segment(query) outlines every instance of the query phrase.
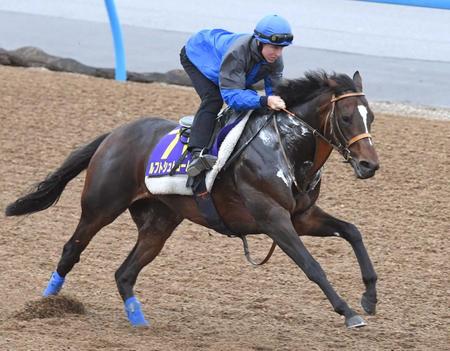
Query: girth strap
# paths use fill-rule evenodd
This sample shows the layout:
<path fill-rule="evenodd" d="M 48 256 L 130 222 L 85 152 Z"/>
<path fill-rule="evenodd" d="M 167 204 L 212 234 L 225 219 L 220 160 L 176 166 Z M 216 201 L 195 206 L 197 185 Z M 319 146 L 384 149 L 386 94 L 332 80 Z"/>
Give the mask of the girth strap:
<path fill-rule="evenodd" d="M 203 217 L 205 218 L 209 226 L 216 231 L 222 234 L 230 236 L 239 236 L 239 235 L 230 230 L 223 221 L 220 215 L 217 211 L 214 201 L 211 195 L 207 190 L 205 182 L 205 176 L 204 172 L 198 176 L 194 178 L 194 183 L 192 187 L 194 194 L 194 198 L 198 208 Z"/>

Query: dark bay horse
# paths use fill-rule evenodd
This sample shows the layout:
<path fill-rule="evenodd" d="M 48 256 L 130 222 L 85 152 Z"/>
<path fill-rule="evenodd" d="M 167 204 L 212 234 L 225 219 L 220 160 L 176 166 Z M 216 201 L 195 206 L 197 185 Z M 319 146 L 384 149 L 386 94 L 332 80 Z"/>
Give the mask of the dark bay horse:
<path fill-rule="evenodd" d="M 299 236 L 338 236 L 348 241 L 352 247 L 359 263 L 365 288 L 361 301 L 363 309 L 369 314 L 375 314 L 377 300 L 376 287 L 377 277 L 359 231 L 354 225 L 331 216 L 315 205 L 320 189 L 320 171 L 334 146 L 353 168 L 357 177 L 362 179 L 372 177 L 380 166 L 369 132 L 374 116 L 362 91 L 362 80 L 357 71 L 352 78 L 342 74 L 327 75 L 323 72 L 309 72 L 301 79 L 285 81 L 276 92 L 286 101 L 289 112 L 254 111 L 245 128 L 237 147 L 238 148 L 260 131 L 229 167 L 221 173 L 212 190 L 212 195 L 218 211 L 227 227 L 237 234 L 266 234 L 289 256 L 308 277 L 320 287 L 337 313 L 344 316 L 346 327 L 357 327 L 365 325 L 364 321 L 334 290 L 321 267 L 304 246 Z M 132 326 L 148 325 L 133 290 L 139 272 L 157 256 L 174 230 L 185 218 L 204 226 L 209 226 L 199 212 L 192 196 L 168 195 L 153 195 L 145 188 L 144 177 L 148 155 L 160 138 L 176 126 L 174 122 L 156 118 L 146 118 L 123 126 L 98 138 L 86 145 L 73 151 L 59 168 L 36 186 L 35 190 L 11 203 L 5 210 L 7 216 L 21 215 L 46 209 L 57 201 L 67 183 L 86 168 L 87 172 L 81 199 L 82 214 L 75 232 L 64 246 L 61 258 L 43 296 L 56 295 L 63 285 L 64 279 L 78 261 L 82 253 L 96 233 L 128 209 L 138 229 L 138 241 L 115 275 L 119 292 L 125 304 L 125 309 Z M 266 123 L 271 116 L 273 123 Z"/>

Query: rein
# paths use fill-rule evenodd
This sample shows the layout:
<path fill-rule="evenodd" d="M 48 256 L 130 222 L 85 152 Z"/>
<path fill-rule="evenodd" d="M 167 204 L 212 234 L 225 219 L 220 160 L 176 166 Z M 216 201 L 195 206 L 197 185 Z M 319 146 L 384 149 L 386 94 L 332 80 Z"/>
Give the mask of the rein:
<path fill-rule="evenodd" d="M 243 242 L 244 249 L 244 253 L 247 260 L 252 266 L 259 266 L 264 264 L 268 262 L 274 251 L 277 245 L 276 245 L 275 241 L 273 241 L 268 253 L 264 259 L 262 261 L 258 262 L 255 261 L 251 258 L 250 253 L 248 246 L 247 240 L 245 235 L 242 235 L 241 238 Z"/>

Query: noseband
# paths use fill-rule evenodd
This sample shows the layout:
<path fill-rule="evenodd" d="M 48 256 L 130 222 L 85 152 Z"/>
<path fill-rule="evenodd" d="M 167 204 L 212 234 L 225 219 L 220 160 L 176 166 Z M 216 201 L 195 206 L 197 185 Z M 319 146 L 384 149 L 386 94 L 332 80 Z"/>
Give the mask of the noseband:
<path fill-rule="evenodd" d="M 350 97 L 359 96 L 365 96 L 365 94 L 361 92 L 354 92 L 341 95 L 336 98 L 333 94 L 331 101 L 331 108 L 325 120 L 324 129 L 323 134 L 311 126 L 298 115 L 286 109 L 281 109 L 290 116 L 295 117 L 311 131 L 313 135 L 319 137 L 339 152 L 347 162 L 351 159 L 349 147 L 362 139 L 372 138 L 369 133 L 362 133 L 355 136 L 348 140 L 343 133 L 338 122 L 335 111 L 335 106 L 337 101 Z M 330 124 L 330 133 L 332 138 L 336 140 L 329 139 L 325 136 L 328 124 Z M 337 133 L 335 135 L 335 129 Z"/>

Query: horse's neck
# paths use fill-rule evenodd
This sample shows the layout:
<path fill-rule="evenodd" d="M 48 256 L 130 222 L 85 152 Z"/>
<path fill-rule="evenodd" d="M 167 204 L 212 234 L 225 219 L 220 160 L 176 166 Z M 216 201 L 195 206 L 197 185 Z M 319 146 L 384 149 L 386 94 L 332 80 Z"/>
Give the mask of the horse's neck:
<path fill-rule="evenodd" d="M 309 145 L 310 144 L 314 147 L 316 140 L 312 133 L 311 128 L 322 132 L 324 124 L 323 119 L 319 110 L 322 103 L 323 99 L 316 98 L 308 102 L 300 105 L 294 106 L 290 109 L 297 117 L 281 114 L 279 121 L 281 127 L 283 143 L 285 144 L 294 161 L 295 161 L 300 154 L 304 154 L 305 144 Z"/>
<path fill-rule="evenodd" d="M 330 102 L 332 98 L 332 93 L 326 93 L 317 97 L 313 103 L 313 110 L 311 110 L 310 116 L 313 120 L 314 128 L 326 138 L 330 139 L 331 129 L 329 125 L 329 114 L 332 113 L 331 108 L 332 108 Z M 309 171 L 308 177 L 314 177 L 328 159 L 333 149 L 331 145 L 320 138 L 316 136 L 315 141 L 315 151 L 313 163 Z"/>
<path fill-rule="evenodd" d="M 332 150 L 331 146 L 313 135 L 312 132 L 293 117 L 286 116 L 282 119 L 285 125 L 283 129 L 284 135 L 282 136 L 288 156 L 296 170 L 296 175 L 301 178 L 309 178 L 314 177 L 317 171 L 321 168 L 328 158 Z M 330 98 L 327 94 L 318 97 L 307 103 L 292 108 L 292 111 L 302 118 L 308 125 L 323 134 L 326 127 L 326 117 L 329 111 L 327 104 Z"/>
<path fill-rule="evenodd" d="M 324 132 L 325 126 L 327 122 L 327 112 L 329 112 L 329 103 L 331 99 L 331 93 L 325 93 L 320 95 L 308 102 L 292 107 L 292 112 L 293 112 L 302 117 L 302 119 L 312 127 L 322 133 Z"/>

